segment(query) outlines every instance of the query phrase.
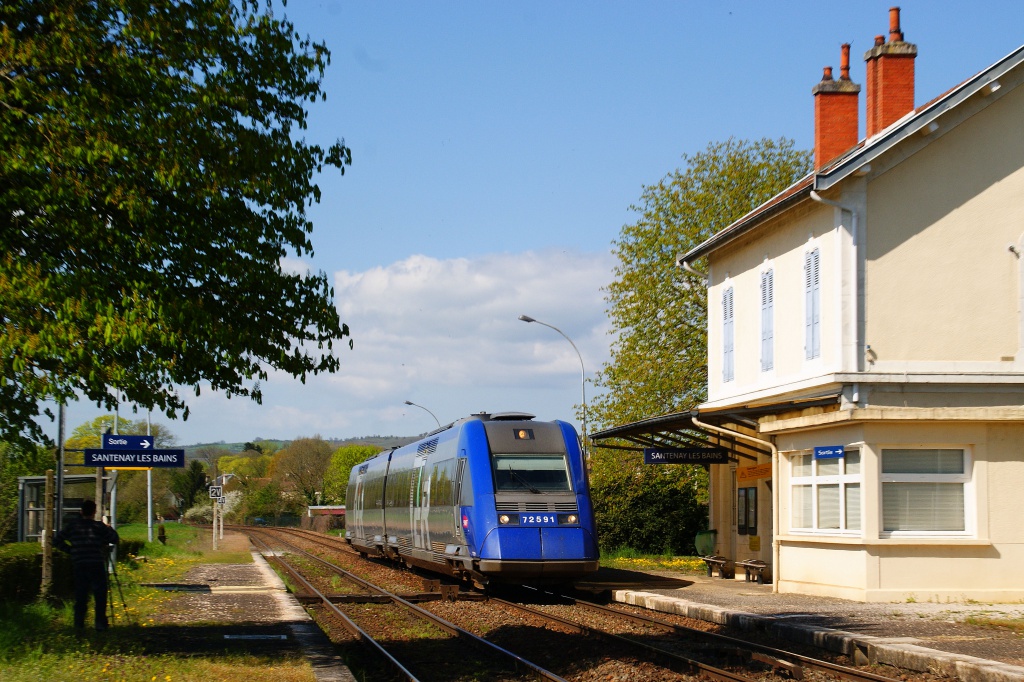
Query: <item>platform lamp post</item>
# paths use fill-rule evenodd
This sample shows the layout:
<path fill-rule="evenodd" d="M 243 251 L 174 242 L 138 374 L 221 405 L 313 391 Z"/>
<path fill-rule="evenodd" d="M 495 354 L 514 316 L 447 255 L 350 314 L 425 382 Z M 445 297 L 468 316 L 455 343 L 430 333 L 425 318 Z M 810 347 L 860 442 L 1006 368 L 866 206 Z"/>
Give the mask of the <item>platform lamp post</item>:
<path fill-rule="evenodd" d="M 407 405 L 418 407 L 428 412 L 435 420 L 439 429 L 441 428 L 440 422 L 434 413 L 425 407 L 412 402 L 412 401 L 407 400 L 403 402 Z"/>
<path fill-rule="evenodd" d="M 527 315 L 520 315 L 517 319 L 529 323 L 536 323 L 552 329 L 562 336 L 571 344 L 579 359 L 581 368 L 582 404 L 582 444 L 584 457 L 587 464 L 588 470 L 590 467 L 590 457 L 587 445 L 587 415 L 585 391 L 585 370 L 582 356 L 572 339 L 558 328 L 554 326 L 535 319 Z"/>

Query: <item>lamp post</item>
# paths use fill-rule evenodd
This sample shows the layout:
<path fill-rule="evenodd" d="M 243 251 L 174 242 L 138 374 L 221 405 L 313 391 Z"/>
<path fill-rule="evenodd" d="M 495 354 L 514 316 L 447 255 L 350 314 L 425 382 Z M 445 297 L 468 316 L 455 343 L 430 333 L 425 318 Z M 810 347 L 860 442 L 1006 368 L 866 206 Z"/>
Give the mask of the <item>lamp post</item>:
<path fill-rule="evenodd" d="M 527 315 L 520 315 L 517 319 L 529 323 L 536 323 L 552 329 L 565 338 L 572 346 L 576 352 L 580 362 L 581 368 L 582 404 L 582 440 L 584 456 L 587 462 L 588 468 L 590 463 L 586 440 L 587 436 L 587 432 L 586 421 L 587 417 L 585 391 L 585 371 L 582 356 L 572 339 L 559 329 L 557 327 L 535 319 Z"/>
<path fill-rule="evenodd" d="M 418 407 L 428 412 L 435 420 L 437 424 L 438 428 L 442 428 L 440 423 L 435 414 L 425 407 L 412 402 L 408 400 L 403 402 L 407 405 Z"/>

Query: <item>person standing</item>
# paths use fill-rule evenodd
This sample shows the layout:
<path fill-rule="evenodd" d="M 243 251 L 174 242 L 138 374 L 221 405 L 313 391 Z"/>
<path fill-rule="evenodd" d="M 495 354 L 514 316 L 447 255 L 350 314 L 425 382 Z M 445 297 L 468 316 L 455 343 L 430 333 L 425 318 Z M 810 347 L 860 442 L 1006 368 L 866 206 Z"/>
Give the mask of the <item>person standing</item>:
<path fill-rule="evenodd" d="M 84 629 L 85 619 L 90 593 L 95 598 L 95 626 L 98 631 L 106 630 L 108 626 L 106 609 L 108 589 L 107 563 L 111 545 L 115 545 L 120 541 L 117 532 L 108 525 L 95 519 L 96 503 L 91 500 L 85 500 L 82 505 L 80 518 L 73 520 L 57 534 L 54 540 L 54 547 L 71 555 L 75 593 L 74 616 L 74 627 L 79 630 Z"/>

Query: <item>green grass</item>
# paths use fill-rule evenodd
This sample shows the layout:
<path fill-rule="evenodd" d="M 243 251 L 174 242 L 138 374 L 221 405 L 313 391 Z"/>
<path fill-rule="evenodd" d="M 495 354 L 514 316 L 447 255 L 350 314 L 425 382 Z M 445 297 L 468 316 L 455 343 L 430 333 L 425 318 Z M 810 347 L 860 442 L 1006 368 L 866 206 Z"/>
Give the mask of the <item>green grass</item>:
<path fill-rule="evenodd" d="M 1020 635 L 1024 635 L 1024 618 L 1017 618 L 1013 619 L 1007 618 L 993 618 L 978 616 L 967 617 L 966 622 L 972 625 L 983 627 L 998 629 L 1010 630 Z"/>
<path fill-rule="evenodd" d="M 209 531 L 179 524 L 166 524 L 167 545 L 155 541 L 144 545 L 137 560 L 118 566 L 119 593 L 117 585 L 112 585 L 115 617 L 111 630 L 99 634 L 91 629 L 79 634 L 72 629 L 71 603 L 17 605 L 0 603 L 0 668 L 3 681 L 70 680 L 123 680 L 127 682 L 208 682 L 215 680 L 310 682 L 315 678 L 307 662 L 290 651 L 253 654 L 237 647 L 227 648 L 215 623 L 207 633 L 201 627 L 160 624 L 158 616 L 170 601 L 185 596 L 145 587 L 141 584 L 179 581 L 193 566 L 203 563 L 243 563 L 253 561 L 248 551 L 212 551 Z M 147 528 L 143 525 L 130 525 L 117 528 L 122 538 L 147 540 Z M 213 646 L 204 646 L 204 642 L 219 642 Z M 91 606 L 86 623 L 92 621 Z"/>
<path fill-rule="evenodd" d="M 706 565 L 700 557 L 690 556 L 678 556 L 670 554 L 647 554 L 638 552 L 630 548 L 619 548 L 610 550 L 602 550 L 600 562 L 602 566 L 621 569 L 644 570 L 658 570 L 677 571 L 681 573 L 692 575 L 698 575 L 706 572 Z"/>

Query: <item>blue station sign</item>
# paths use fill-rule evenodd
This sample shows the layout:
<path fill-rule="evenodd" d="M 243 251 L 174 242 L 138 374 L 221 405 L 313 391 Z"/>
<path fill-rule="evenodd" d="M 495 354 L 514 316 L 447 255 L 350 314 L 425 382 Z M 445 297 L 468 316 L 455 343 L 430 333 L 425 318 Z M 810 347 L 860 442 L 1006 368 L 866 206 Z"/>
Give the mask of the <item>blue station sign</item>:
<path fill-rule="evenodd" d="M 102 437 L 102 449 L 117 449 L 148 450 L 155 449 L 155 438 L 152 436 L 128 435 L 104 434 Z"/>
<path fill-rule="evenodd" d="M 728 463 L 728 451 L 724 448 L 644 448 L 644 464 L 721 464 Z"/>
<path fill-rule="evenodd" d="M 185 464 L 185 451 L 181 449 L 130 449 L 124 448 L 102 449 L 96 449 L 86 448 L 84 452 L 84 466 L 92 466 L 113 468 L 122 467 L 176 467 L 183 468 Z"/>
<path fill-rule="evenodd" d="M 845 447 L 842 445 L 836 445 L 832 446 L 814 446 L 814 459 L 829 459 L 840 458 L 844 456 L 844 451 Z"/>

